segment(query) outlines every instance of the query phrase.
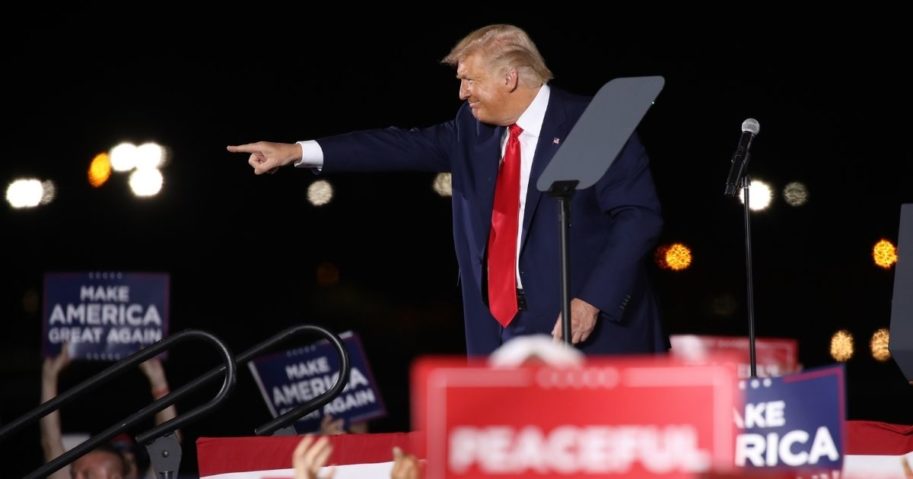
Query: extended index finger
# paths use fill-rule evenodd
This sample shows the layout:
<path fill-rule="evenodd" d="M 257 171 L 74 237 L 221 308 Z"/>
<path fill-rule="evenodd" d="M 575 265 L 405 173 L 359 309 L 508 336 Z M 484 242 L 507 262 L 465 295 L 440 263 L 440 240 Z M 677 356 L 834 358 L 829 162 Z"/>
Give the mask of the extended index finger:
<path fill-rule="evenodd" d="M 254 153 L 260 151 L 260 147 L 258 143 L 247 143 L 249 144 L 235 145 L 231 145 L 227 146 L 227 151 L 231 152 Z"/>

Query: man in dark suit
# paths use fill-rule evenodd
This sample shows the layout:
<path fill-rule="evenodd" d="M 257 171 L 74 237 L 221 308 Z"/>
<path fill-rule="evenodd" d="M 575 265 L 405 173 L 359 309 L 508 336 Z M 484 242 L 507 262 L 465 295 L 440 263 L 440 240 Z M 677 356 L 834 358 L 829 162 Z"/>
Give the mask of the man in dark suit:
<path fill-rule="evenodd" d="M 532 41 L 522 29 L 509 25 L 491 25 L 471 33 L 457 44 L 443 62 L 456 66 L 463 104 L 453 120 L 423 129 L 387 129 L 356 132 L 293 144 L 262 142 L 227 147 L 229 151 L 250 153 L 249 162 L 257 175 L 288 164 L 319 169 L 328 174 L 337 171 L 422 170 L 452 172 L 453 234 L 462 283 L 467 349 L 469 356 L 486 356 L 512 337 L 531 334 L 550 334 L 560 340 L 560 267 L 556 201 L 535 189 L 536 181 L 589 103 L 589 98 L 575 96 L 547 85 L 552 75 Z M 571 206 L 571 308 L 572 342 L 588 354 L 663 353 L 668 347 L 644 261 L 654 246 L 663 225 L 644 147 L 634 134 L 603 178 L 590 188 L 575 193 Z"/>

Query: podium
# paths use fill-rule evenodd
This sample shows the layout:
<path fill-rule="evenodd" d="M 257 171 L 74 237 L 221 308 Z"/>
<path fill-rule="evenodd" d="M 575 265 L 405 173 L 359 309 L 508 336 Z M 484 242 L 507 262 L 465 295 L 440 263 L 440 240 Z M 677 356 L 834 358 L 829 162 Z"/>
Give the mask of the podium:
<path fill-rule="evenodd" d="M 889 351 L 908 381 L 913 382 L 913 204 L 903 204 L 901 208 L 900 223 L 898 237 L 898 260 L 895 266 L 895 271 L 890 331 Z"/>
<path fill-rule="evenodd" d="M 618 78 L 610 81 L 599 90 L 537 181 L 537 190 L 548 193 L 559 201 L 560 244 L 562 299 L 562 336 L 566 344 L 571 344 L 569 231 L 570 219 L 570 202 L 575 190 L 589 188 L 604 175 L 620 152 L 663 87 L 664 79 L 660 76 Z"/>

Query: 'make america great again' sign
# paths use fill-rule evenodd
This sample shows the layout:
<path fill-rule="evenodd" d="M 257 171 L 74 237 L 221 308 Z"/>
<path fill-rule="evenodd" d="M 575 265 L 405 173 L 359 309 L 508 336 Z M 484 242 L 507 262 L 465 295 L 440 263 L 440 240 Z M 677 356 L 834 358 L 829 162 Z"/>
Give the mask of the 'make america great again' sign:
<path fill-rule="evenodd" d="M 67 343 L 71 357 L 80 359 L 101 360 L 117 360 L 160 340 L 168 334 L 169 275 L 164 273 L 87 272 L 83 273 L 47 273 L 45 277 L 43 319 L 43 352 L 46 357 L 58 355 L 63 345 Z"/>

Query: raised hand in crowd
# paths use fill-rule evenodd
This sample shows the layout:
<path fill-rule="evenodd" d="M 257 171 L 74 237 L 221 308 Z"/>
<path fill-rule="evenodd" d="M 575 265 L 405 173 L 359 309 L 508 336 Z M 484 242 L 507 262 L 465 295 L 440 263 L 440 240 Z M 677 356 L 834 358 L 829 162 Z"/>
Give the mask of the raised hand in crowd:
<path fill-rule="evenodd" d="M 334 419 L 333 415 L 326 414 L 321 421 L 320 428 L 318 433 L 322 435 L 333 435 L 350 433 L 363 434 L 368 432 L 368 421 L 359 421 L 350 423 L 346 429 L 344 419 Z"/>
<path fill-rule="evenodd" d="M 333 435 L 344 434 L 347 432 L 344 428 L 344 419 L 335 419 L 330 415 L 326 415 L 321 419 L 320 430 L 320 435 Z"/>
<path fill-rule="evenodd" d="M 61 455 L 65 452 L 63 443 L 60 414 L 58 409 L 41 418 L 40 425 L 41 443 L 45 461 L 48 462 Z M 56 357 L 44 359 L 42 368 L 41 399 L 42 403 L 49 401 L 58 395 L 58 383 L 59 375 L 71 361 L 68 344 L 63 344 L 60 353 Z M 65 467 L 50 475 L 49 479 L 66 479 L 70 477 L 69 467 Z"/>
<path fill-rule="evenodd" d="M 331 454 L 333 449 L 327 437 L 323 436 L 315 440 L 314 435 L 305 435 L 294 450 L 292 458 L 292 462 L 295 474 L 295 479 L 326 479 L 332 477 L 334 471 L 330 470 L 324 477 L 319 476 L 319 471 L 323 468 Z"/>
<path fill-rule="evenodd" d="M 391 479 L 421 479 L 423 476 L 422 463 L 413 455 L 404 453 L 400 448 L 394 447 L 393 451 L 394 463 L 391 472 Z"/>
<path fill-rule="evenodd" d="M 138 365 L 140 369 L 149 380 L 151 395 L 155 401 L 169 394 L 170 390 L 166 375 L 161 361 L 157 358 L 152 358 Z M 176 408 L 173 404 L 155 414 L 155 420 L 156 425 L 161 424 L 177 416 Z M 181 436 L 179 431 L 175 431 L 175 435 L 180 442 Z"/>

